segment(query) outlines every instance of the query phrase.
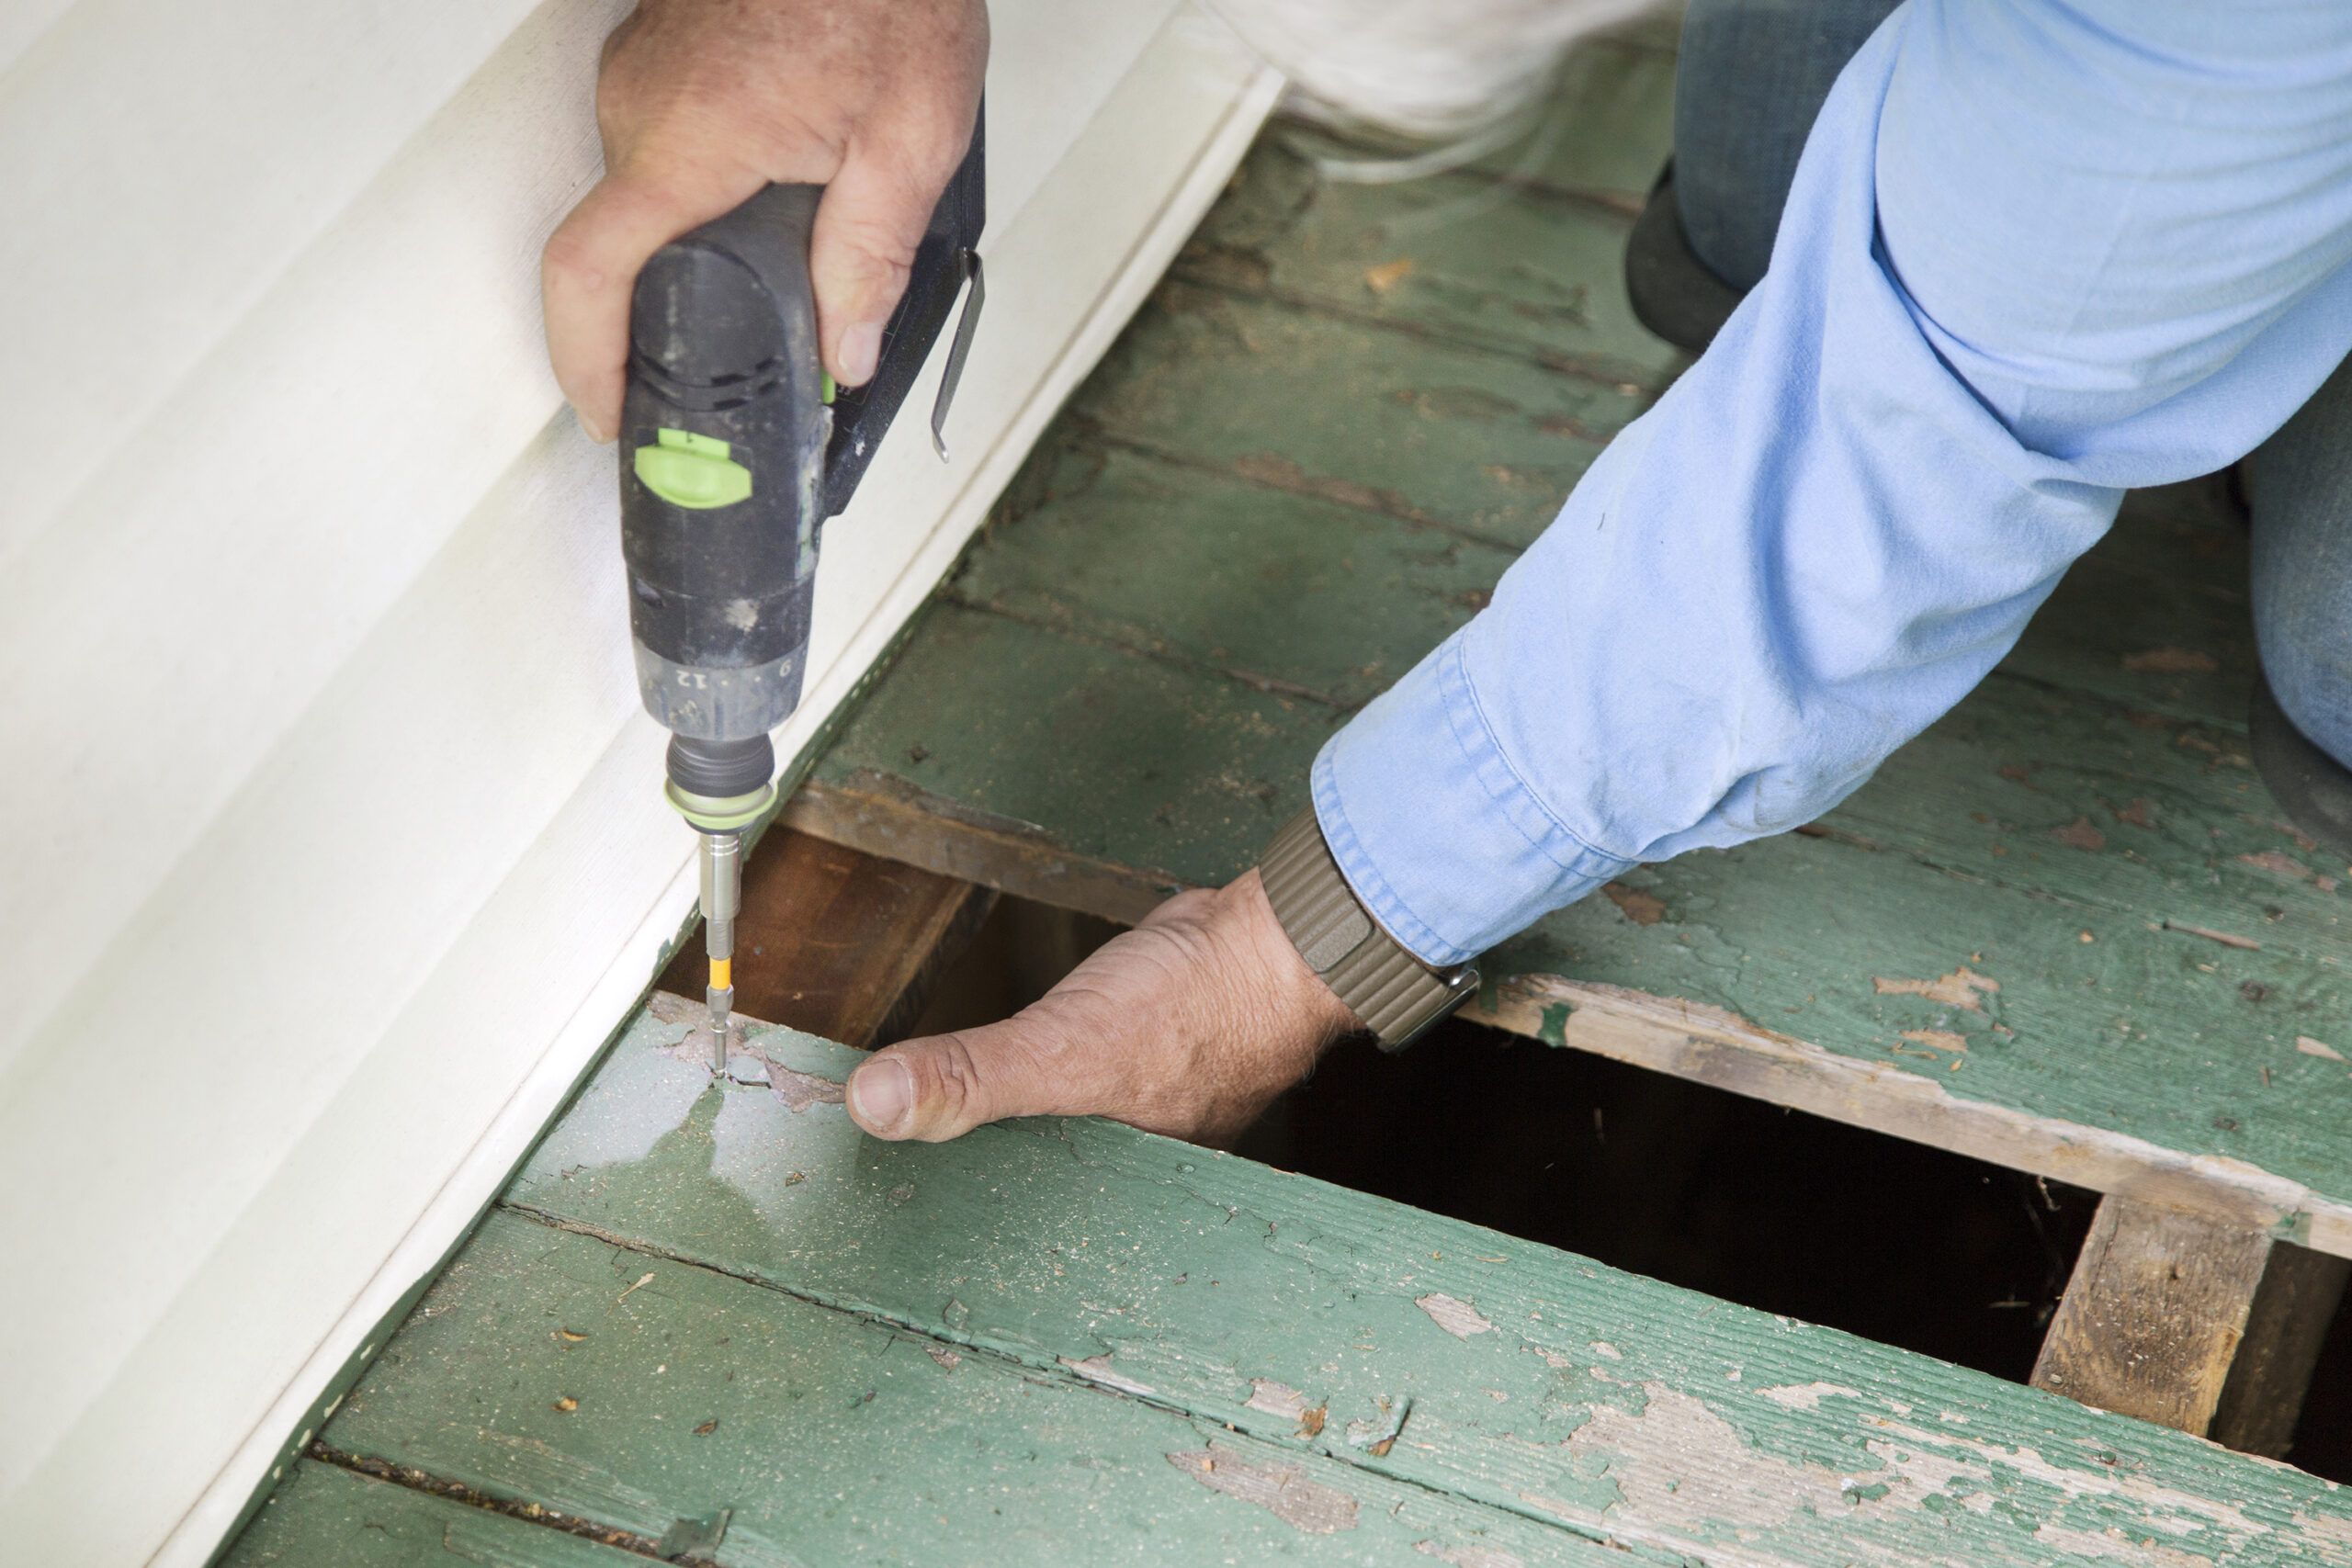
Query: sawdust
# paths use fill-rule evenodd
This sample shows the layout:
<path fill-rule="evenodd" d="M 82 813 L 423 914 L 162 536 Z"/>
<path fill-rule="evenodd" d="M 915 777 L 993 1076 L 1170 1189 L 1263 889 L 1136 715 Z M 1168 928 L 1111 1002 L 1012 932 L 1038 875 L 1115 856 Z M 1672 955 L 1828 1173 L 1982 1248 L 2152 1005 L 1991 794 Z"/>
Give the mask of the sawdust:
<path fill-rule="evenodd" d="M 2346 1059 L 2341 1053 L 2317 1039 L 2305 1035 L 2298 1035 L 2294 1042 L 2297 1052 L 2330 1061 L 2342 1062 Z"/>
<path fill-rule="evenodd" d="M 1363 275 L 1363 281 L 1367 288 L 1375 295 L 1385 295 L 1415 270 L 1416 263 L 1411 257 L 1401 257 L 1367 269 Z"/>

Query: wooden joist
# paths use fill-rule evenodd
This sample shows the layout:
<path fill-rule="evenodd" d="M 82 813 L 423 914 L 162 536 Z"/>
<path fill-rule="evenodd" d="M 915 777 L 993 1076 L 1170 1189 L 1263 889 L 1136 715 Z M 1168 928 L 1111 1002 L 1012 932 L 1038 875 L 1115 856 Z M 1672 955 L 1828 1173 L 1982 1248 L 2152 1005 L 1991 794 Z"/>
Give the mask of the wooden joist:
<path fill-rule="evenodd" d="M 2286 1453 L 2324 1333 L 2337 1308 L 2351 1264 L 2207 1217 L 2112 1196 L 2103 1200 L 2032 1374 L 2033 1383 L 2086 1403 L 2213 1438 L 2234 1448 L 2276 1456 Z"/>
<path fill-rule="evenodd" d="M 736 1008 L 743 1016 L 783 1024 L 863 1048 L 897 1039 L 920 1011 L 938 974 L 963 950 L 997 899 L 994 890 L 779 827 L 760 840 L 747 857 L 737 930 Z M 686 997 L 702 994 L 705 957 L 697 942 L 689 940 L 659 982 L 660 987 Z"/>

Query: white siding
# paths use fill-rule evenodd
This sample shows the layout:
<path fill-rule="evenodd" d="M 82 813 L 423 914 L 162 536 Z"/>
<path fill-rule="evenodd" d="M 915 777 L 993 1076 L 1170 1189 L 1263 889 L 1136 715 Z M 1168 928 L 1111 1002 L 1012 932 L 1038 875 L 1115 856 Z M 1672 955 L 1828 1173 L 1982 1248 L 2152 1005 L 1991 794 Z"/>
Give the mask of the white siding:
<path fill-rule="evenodd" d="M 456 1236 L 639 988 L 691 903 L 685 833 L 657 795 L 662 733 L 636 711 L 619 581 L 612 457 L 579 437 L 545 370 L 535 283 L 539 243 L 594 174 L 590 77 L 621 0 L 233 0 L 195 7 L 164 0 L 21 1 L 0 17 L 0 1235 L 21 1288 L 0 1292 L 0 1538 L 35 1562 L 200 1561 L 381 1312 Z M 933 582 L 1055 404 L 1097 355 L 1235 162 L 1274 89 L 1213 27 L 1165 0 L 998 0 L 990 93 L 989 304 L 949 432 L 959 463 L 941 468 L 910 417 L 827 540 L 808 700 L 781 747 L 805 739 Z"/>

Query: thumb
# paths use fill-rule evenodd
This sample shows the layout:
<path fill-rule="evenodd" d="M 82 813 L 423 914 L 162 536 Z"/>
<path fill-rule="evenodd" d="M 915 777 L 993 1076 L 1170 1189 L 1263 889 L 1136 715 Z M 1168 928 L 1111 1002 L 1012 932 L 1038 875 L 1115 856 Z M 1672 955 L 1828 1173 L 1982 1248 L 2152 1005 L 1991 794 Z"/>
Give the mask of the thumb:
<path fill-rule="evenodd" d="M 852 1117 L 866 1133 L 888 1140 L 947 1141 L 984 1123 L 1010 1117 L 1051 1113 L 1062 1108 L 1056 1082 L 1040 1067 L 1040 1056 L 1028 1036 L 1034 1025 L 1018 1017 L 989 1026 L 902 1043 L 887 1048 L 858 1067 L 848 1080 L 844 1102 Z"/>
<path fill-rule="evenodd" d="M 843 386 L 864 386 L 874 375 L 884 330 L 904 290 L 915 254 L 945 180 L 914 169 L 907 160 L 886 158 L 853 148 L 820 202 L 812 228 L 810 264 L 820 344 L 827 367 Z"/>
<path fill-rule="evenodd" d="M 626 168 L 608 172 L 554 231 L 542 257 L 543 301 L 549 356 L 560 388 L 594 440 L 610 440 L 618 430 L 625 388 L 630 306 L 635 280 L 645 262 L 668 241 L 727 211 L 759 187 L 755 175 L 746 189 L 729 189 L 721 181 L 653 178 Z"/>

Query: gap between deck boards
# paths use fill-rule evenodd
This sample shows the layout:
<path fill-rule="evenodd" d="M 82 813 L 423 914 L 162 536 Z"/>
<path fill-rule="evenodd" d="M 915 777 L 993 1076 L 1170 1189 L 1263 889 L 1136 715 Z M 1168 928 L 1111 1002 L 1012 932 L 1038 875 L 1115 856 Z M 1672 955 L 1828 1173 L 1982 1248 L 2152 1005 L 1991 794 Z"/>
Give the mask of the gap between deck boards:
<path fill-rule="evenodd" d="M 2188 1156 L 2131 1135 L 1952 1096 L 1942 1082 L 1904 1068 L 1845 1057 L 1712 1007 L 1553 975 L 1516 976 L 1472 1003 L 1464 1016 L 1515 1033 L 1597 1055 L 2067 1183 L 2210 1216 L 2333 1255 L 2352 1258 L 2352 1204 L 2319 1198 L 2301 1184 L 2224 1156 Z M 786 804 L 780 819 L 801 831 L 1033 899 L 1130 925 L 1182 885 L 1179 880 L 1072 855 L 1029 824 L 994 820 L 885 776 L 848 788 L 811 781 Z"/>

